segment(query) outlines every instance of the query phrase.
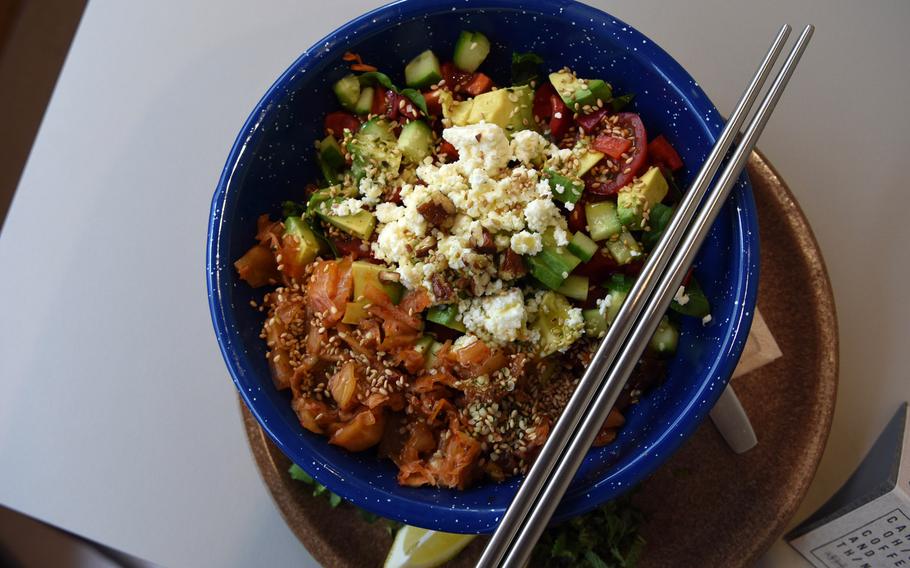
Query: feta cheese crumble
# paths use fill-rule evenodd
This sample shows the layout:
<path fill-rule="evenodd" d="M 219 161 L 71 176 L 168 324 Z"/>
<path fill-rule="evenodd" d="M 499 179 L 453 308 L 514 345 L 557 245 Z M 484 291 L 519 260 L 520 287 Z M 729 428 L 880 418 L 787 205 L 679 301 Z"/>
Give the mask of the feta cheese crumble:
<path fill-rule="evenodd" d="M 527 313 L 522 292 L 517 288 L 511 288 L 496 294 L 459 301 L 459 311 L 461 319 L 469 333 L 473 334 L 490 344 L 499 345 L 524 338 L 527 319 Z"/>

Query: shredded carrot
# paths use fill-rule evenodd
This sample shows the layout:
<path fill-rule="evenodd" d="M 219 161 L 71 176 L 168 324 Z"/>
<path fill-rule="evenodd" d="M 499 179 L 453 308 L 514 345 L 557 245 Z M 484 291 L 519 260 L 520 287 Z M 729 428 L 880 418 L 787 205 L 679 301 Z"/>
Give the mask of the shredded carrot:
<path fill-rule="evenodd" d="M 349 62 L 353 62 L 350 67 L 352 71 L 370 72 L 377 71 L 377 67 L 363 63 L 361 56 L 352 52 L 346 52 L 342 57 L 343 60 Z"/>

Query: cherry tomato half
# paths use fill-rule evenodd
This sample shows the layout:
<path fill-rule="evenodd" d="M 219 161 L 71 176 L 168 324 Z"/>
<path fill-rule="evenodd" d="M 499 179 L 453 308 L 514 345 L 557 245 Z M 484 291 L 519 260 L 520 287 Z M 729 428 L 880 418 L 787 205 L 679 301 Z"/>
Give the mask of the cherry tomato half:
<path fill-rule="evenodd" d="M 589 176 L 586 182 L 586 190 L 594 194 L 605 195 L 615 195 L 620 189 L 628 184 L 643 168 L 647 162 L 647 136 L 645 128 L 638 114 L 626 112 L 617 114 L 617 125 L 632 131 L 634 139 L 633 146 L 626 152 L 633 158 L 628 164 L 621 162 L 614 162 L 618 167 L 618 171 L 606 171 L 601 168 L 594 168 L 601 173 Z"/>

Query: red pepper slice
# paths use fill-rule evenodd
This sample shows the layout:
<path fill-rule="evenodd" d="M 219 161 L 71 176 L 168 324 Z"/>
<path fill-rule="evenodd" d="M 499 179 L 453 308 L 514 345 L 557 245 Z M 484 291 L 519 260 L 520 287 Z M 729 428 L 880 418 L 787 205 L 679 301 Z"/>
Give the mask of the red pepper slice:
<path fill-rule="evenodd" d="M 587 223 L 584 203 L 585 199 L 583 195 L 582 199 L 577 202 L 568 217 L 568 227 L 573 233 L 581 231 L 587 233 Z"/>
<path fill-rule="evenodd" d="M 374 89 L 373 99 L 370 111 L 371 114 L 378 115 L 385 114 L 387 110 L 386 91 L 382 89 L 377 85 Z"/>
<path fill-rule="evenodd" d="M 619 159 L 632 145 L 632 141 L 624 138 L 618 137 L 605 133 L 600 133 L 591 144 L 594 149 L 607 155 L 614 159 Z"/>
<path fill-rule="evenodd" d="M 605 248 L 601 247 L 590 260 L 577 266 L 573 273 L 583 276 L 603 280 L 611 273 L 616 271 L 619 267 L 615 260 Z"/>
<path fill-rule="evenodd" d="M 324 127 L 327 135 L 330 134 L 339 140 L 343 138 L 343 131 L 347 129 L 354 133 L 358 131 L 361 124 L 359 119 L 352 114 L 344 111 L 336 111 L 326 115 L 324 121 Z"/>
<path fill-rule="evenodd" d="M 586 190 L 593 194 L 606 195 L 615 195 L 620 189 L 628 184 L 643 168 L 647 162 L 647 134 L 644 126 L 638 114 L 634 113 L 618 113 L 616 117 L 616 125 L 632 131 L 634 138 L 633 146 L 627 152 L 633 159 L 627 164 L 623 162 L 616 162 L 619 172 L 601 171 L 597 176 L 586 176 Z"/>
<path fill-rule="evenodd" d="M 532 108 L 533 116 L 542 121 L 550 120 L 553 110 L 551 103 L 550 97 L 557 94 L 551 83 L 546 82 L 537 89 L 533 101 Z"/>
<path fill-rule="evenodd" d="M 600 109 L 589 114 L 583 115 L 579 115 L 575 120 L 585 133 L 589 134 L 596 130 L 601 124 L 603 119 L 607 114 L 607 109 Z"/>
<path fill-rule="evenodd" d="M 467 84 L 465 84 L 463 88 L 464 92 L 472 96 L 476 96 L 490 90 L 493 85 L 492 79 L 488 76 L 480 72 L 476 72 Z"/>
<path fill-rule="evenodd" d="M 551 117 L 549 121 L 549 125 L 552 137 L 558 141 L 567 131 L 571 123 L 572 118 L 567 106 L 557 94 L 550 95 Z"/>
<path fill-rule="evenodd" d="M 459 156 L 457 149 L 453 145 L 444 139 L 440 144 L 439 148 L 438 153 L 449 157 L 452 160 L 457 160 Z"/>
<path fill-rule="evenodd" d="M 332 244 L 339 253 L 343 256 L 353 256 L 354 260 L 361 259 L 372 259 L 372 251 L 369 243 L 355 237 L 345 238 L 330 237 Z"/>
<path fill-rule="evenodd" d="M 683 162 L 679 155 L 670 143 L 663 135 L 659 135 L 649 142 L 648 147 L 648 153 L 650 162 L 654 165 L 661 165 L 672 171 L 678 170 L 683 167 Z"/>
<path fill-rule="evenodd" d="M 440 96 L 443 91 L 442 89 L 423 91 L 422 94 L 426 103 L 428 112 L 432 116 L 442 116 L 442 110 Z"/>
<path fill-rule="evenodd" d="M 463 92 L 463 88 L 471 79 L 473 74 L 468 72 L 462 71 L 456 68 L 452 62 L 446 62 L 441 65 L 441 72 L 446 86 L 454 92 Z"/>

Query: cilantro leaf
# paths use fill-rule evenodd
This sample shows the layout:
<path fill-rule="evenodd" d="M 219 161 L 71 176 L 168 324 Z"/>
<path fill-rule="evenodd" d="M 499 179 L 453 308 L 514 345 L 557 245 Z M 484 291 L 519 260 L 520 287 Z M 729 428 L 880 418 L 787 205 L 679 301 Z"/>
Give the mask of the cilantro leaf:
<path fill-rule="evenodd" d="M 511 72 L 512 84 L 516 86 L 527 84 L 539 78 L 540 74 L 540 67 L 544 61 L 539 55 L 530 52 L 526 53 L 521 53 L 513 52 L 512 57 Z"/>

